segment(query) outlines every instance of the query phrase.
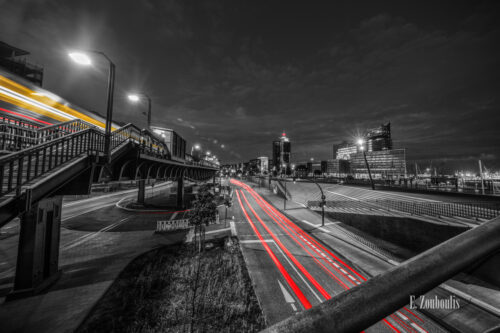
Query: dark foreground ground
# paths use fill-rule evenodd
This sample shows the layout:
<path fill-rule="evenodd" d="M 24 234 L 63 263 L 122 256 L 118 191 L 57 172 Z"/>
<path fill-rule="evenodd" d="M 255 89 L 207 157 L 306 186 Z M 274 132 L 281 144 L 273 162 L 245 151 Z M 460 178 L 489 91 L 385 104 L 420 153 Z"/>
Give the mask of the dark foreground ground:
<path fill-rule="evenodd" d="M 261 310 L 258 303 L 236 239 L 226 238 L 215 243 L 213 247 L 200 254 L 196 253 L 192 245 L 178 245 L 159 248 L 142 255 L 129 264 L 99 302 L 77 332 L 247 332 L 260 331 L 265 325 Z"/>

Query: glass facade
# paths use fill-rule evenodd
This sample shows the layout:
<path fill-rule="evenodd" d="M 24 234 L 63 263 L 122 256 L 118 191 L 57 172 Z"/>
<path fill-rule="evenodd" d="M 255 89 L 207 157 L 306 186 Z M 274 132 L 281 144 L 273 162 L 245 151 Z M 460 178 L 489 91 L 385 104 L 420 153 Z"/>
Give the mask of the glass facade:
<path fill-rule="evenodd" d="M 282 138 L 281 136 L 279 140 L 273 142 L 273 158 L 272 163 L 274 168 L 276 172 L 281 173 L 289 173 L 290 168 L 290 164 L 291 144 L 289 140 L 283 132 Z"/>
<path fill-rule="evenodd" d="M 387 150 L 366 152 L 366 158 L 373 178 L 382 179 L 396 179 L 402 177 L 406 177 L 406 153 L 405 149 L 394 149 L 392 150 Z M 368 178 L 368 173 L 364 157 L 362 152 L 351 155 L 350 165 L 351 163 L 351 173 L 357 178 Z"/>

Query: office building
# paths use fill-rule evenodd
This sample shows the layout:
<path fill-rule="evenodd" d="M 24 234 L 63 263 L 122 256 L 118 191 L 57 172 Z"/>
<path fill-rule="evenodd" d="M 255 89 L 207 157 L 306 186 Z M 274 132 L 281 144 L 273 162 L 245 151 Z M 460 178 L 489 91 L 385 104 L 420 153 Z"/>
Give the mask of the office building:
<path fill-rule="evenodd" d="M 326 174 L 330 176 L 339 177 L 346 177 L 350 172 L 350 164 L 348 160 L 342 159 L 331 159 L 326 161 Z"/>
<path fill-rule="evenodd" d="M 359 151 L 359 147 L 354 143 L 345 141 L 339 145 L 334 145 L 334 158 L 338 160 L 350 160 L 350 155 L 355 154 Z"/>
<path fill-rule="evenodd" d="M 279 140 L 273 141 L 273 170 L 278 174 L 290 174 L 290 164 L 291 144 L 285 133 L 283 133 Z"/>
<path fill-rule="evenodd" d="M 260 162 L 260 167 L 259 165 L 261 175 L 268 174 L 269 170 L 269 158 L 266 156 L 262 156 L 257 158 Z"/>
<path fill-rule="evenodd" d="M 393 150 L 370 151 L 366 152 L 366 158 L 373 178 L 378 179 L 391 179 L 406 178 L 406 153 L 405 149 L 391 149 Z M 361 152 L 351 155 L 350 164 L 351 173 L 353 174 L 355 178 L 368 178 L 368 172 L 364 158 L 363 153 Z"/>

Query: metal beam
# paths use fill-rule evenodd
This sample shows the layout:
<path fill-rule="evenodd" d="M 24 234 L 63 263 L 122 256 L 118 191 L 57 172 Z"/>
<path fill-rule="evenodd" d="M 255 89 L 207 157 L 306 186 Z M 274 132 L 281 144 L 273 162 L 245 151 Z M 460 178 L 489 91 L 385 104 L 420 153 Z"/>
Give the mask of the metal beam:
<path fill-rule="evenodd" d="M 133 161 L 131 160 L 126 160 L 128 161 L 124 161 L 126 162 L 121 166 L 118 180 L 120 181 L 122 180 L 124 171 L 128 165 Z"/>
<path fill-rule="evenodd" d="M 327 301 L 267 328 L 262 332 L 359 332 L 374 324 L 409 303 L 412 294 L 416 298 L 489 256 L 500 249 L 500 218 L 496 218 L 477 227 L 461 234 L 412 258 L 382 274 L 378 275 L 351 289 L 342 293 Z"/>

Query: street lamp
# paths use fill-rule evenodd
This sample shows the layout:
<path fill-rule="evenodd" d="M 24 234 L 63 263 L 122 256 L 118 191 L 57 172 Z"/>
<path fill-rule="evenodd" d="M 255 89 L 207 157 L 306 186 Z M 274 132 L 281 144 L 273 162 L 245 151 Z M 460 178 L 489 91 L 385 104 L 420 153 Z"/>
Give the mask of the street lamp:
<path fill-rule="evenodd" d="M 373 181 L 370 168 L 368 163 L 367 160 L 364 144 L 364 140 L 363 139 L 359 139 L 357 142 L 359 146 L 359 148 L 363 153 L 363 155 L 365 163 L 368 173 L 372 189 L 373 190 L 375 190 L 374 182 Z"/>
<path fill-rule="evenodd" d="M 146 98 L 148 102 L 147 122 L 147 128 L 150 129 L 151 127 L 151 99 L 147 94 L 143 93 L 138 93 L 134 94 L 129 94 L 128 96 L 129 100 L 135 103 L 139 102 L 142 98 Z"/>
<path fill-rule="evenodd" d="M 324 225 L 324 219 L 325 213 L 324 208 L 326 204 L 326 197 L 320 185 L 313 179 L 307 179 L 307 178 L 304 180 L 314 183 L 318 187 L 321 193 L 321 200 L 320 205 L 322 209 L 322 228 Z M 293 182 L 296 183 L 296 177 L 293 177 Z"/>
<path fill-rule="evenodd" d="M 109 164 L 110 158 L 110 152 L 111 148 L 110 144 L 111 140 L 111 130 L 113 107 L 114 84 L 115 82 L 115 65 L 107 55 L 100 51 L 91 50 L 83 52 L 79 51 L 71 52 L 67 55 L 75 62 L 81 65 L 88 66 L 92 64 L 92 61 L 88 54 L 90 53 L 99 55 L 105 58 L 109 63 L 109 67 L 107 99 L 107 108 L 105 126 L 105 148 L 106 160 Z"/>
<path fill-rule="evenodd" d="M 200 150 L 201 148 L 202 147 L 198 144 L 194 144 L 196 145 L 193 145 L 191 151 L 191 155 L 193 155 L 194 150 Z"/>

